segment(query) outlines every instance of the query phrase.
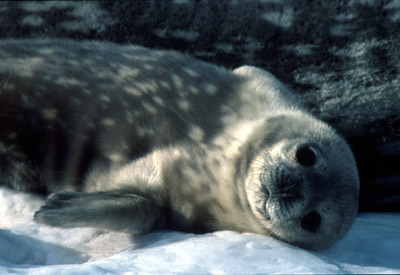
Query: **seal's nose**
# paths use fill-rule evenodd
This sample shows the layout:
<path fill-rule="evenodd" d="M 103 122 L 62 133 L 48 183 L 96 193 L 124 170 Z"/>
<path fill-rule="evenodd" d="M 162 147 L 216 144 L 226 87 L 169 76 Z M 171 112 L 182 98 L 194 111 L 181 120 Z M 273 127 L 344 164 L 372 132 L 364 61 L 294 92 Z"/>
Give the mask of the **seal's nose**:
<path fill-rule="evenodd" d="M 320 214 L 315 211 L 312 211 L 302 218 L 301 223 L 301 227 L 306 230 L 311 232 L 315 233 L 320 226 L 321 222 L 321 218 Z"/>

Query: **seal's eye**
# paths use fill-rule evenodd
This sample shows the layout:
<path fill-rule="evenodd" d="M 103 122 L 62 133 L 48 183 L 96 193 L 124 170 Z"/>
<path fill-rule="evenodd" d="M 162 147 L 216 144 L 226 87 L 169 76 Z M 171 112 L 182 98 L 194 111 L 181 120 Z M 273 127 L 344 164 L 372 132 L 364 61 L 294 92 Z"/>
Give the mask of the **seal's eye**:
<path fill-rule="evenodd" d="M 296 153 L 296 159 L 299 164 L 309 167 L 315 165 L 316 161 L 316 155 L 314 151 L 309 147 L 307 146 L 303 146 L 298 149 Z"/>
<path fill-rule="evenodd" d="M 321 217 L 316 211 L 312 211 L 306 215 L 301 221 L 301 227 L 306 230 L 311 232 L 315 233 L 320 226 L 321 222 Z"/>

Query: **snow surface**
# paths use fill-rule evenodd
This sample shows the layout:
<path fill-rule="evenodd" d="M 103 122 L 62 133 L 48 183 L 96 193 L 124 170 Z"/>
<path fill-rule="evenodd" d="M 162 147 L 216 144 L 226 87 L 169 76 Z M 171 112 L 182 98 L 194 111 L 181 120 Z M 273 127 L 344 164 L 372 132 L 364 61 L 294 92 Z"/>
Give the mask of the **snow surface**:
<path fill-rule="evenodd" d="M 35 195 L 16 192 L 5 187 L 0 187 L 0 274 L 18 273 L 23 274 L 104 274 L 183 273 L 187 274 L 212 273 L 246 274 L 259 273 L 400 273 L 400 213 L 372 213 L 360 214 L 346 237 L 330 249 L 320 252 L 307 251 L 290 245 L 272 238 L 254 234 L 243 234 L 227 231 L 198 235 L 167 231 L 161 231 L 139 236 L 132 236 L 127 234 L 87 228 L 65 229 L 52 228 L 37 224 L 32 221 L 33 214 L 43 202 L 43 198 Z"/>

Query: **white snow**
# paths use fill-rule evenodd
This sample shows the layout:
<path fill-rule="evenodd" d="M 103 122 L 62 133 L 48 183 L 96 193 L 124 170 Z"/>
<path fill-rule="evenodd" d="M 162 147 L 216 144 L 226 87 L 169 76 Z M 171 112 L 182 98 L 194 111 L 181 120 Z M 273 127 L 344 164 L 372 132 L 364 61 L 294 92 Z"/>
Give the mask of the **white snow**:
<path fill-rule="evenodd" d="M 202 235 L 188 234 L 170 231 L 161 231 L 139 236 L 87 228 L 65 229 L 52 228 L 37 224 L 32 219 L 33 214 L 43 202 L 43 198 L 30 194 L 22 193 L 0 186 L 0 274 L 100 274 L 179 273 L 190 274 L 213 273 L 244 274 L 261 273 L 400 273 L 400 213 L 369 213 L 359 214 L 354 225 L 345 238 L 331 248 L 322 252 L 307 251 L 290 245 L 272 238 L 254 234 L 243 234 L 227 231 L 216 232 Z"/>

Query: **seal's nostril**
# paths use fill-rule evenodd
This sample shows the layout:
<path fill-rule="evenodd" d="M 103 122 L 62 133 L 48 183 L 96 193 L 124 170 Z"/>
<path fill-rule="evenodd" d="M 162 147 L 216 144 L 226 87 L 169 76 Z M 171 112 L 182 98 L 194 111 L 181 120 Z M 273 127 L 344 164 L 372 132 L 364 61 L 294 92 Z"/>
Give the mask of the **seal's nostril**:
<path fill-rule="evenodd" d="M 301 223 L 301 227 L 306 230 L 311 232 L 315 233 L 320 226 L 321 222 L 321 216 L 315 211 L 311 211 L 311 212 L 306 215 L 306 216 L 302 218 Z"/>
<path fill-rule="evenodd" d="M 317 161 L 315 152 L 309 147 L 308 146 L 304 146 L 299 148 L 296 153 L 296 159 L 298 163 L 304 166 L 308 166 L 307 167 L 315 165 L 316 161 Z"/>

